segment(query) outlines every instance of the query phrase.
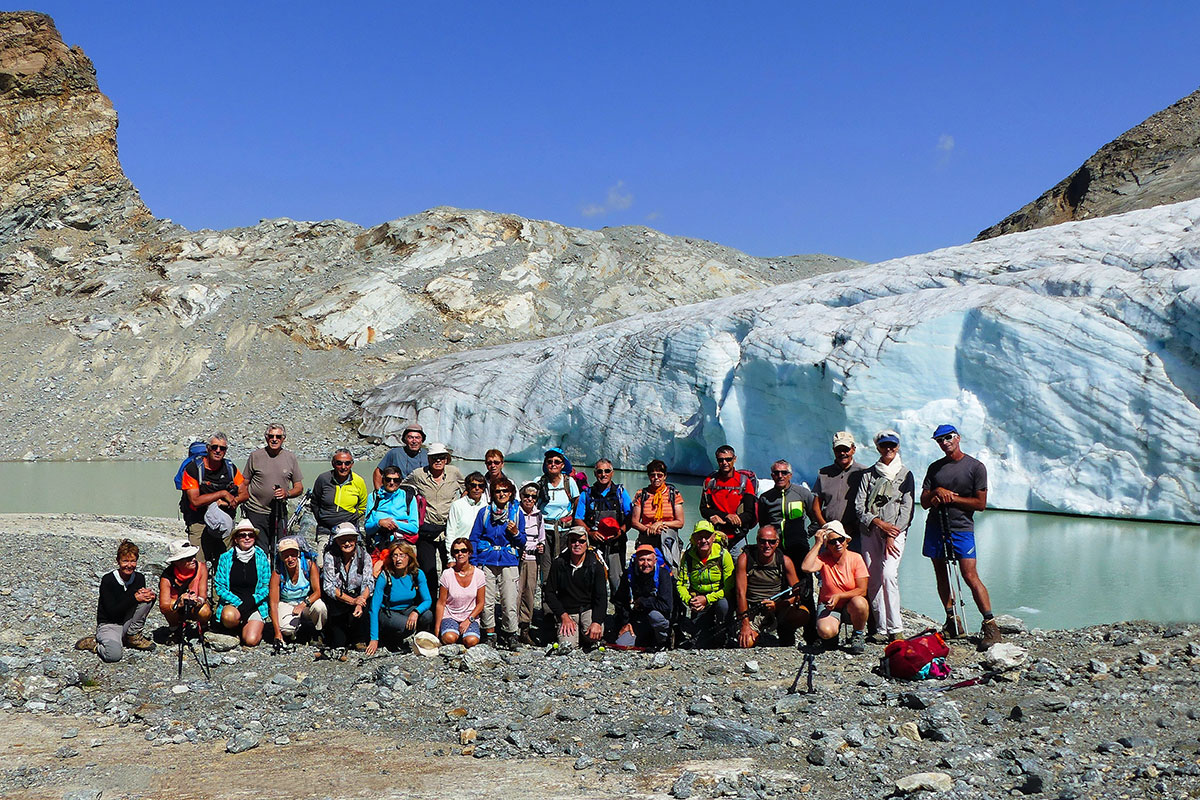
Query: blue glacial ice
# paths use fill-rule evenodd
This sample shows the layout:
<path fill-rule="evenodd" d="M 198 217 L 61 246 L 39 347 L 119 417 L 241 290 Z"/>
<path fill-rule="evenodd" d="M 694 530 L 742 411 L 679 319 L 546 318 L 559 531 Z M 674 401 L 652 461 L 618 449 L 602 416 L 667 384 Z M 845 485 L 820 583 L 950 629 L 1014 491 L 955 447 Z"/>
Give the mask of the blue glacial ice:
<path fill-rule="evenodd" d="M 873 461 L 869 437 L 886 426 L 901 432 L 903 457 L 919 476 L 938 453 L 929 436 L 938 423 L 954 422 L 963 434 L 963 448 L 987 463 L 995 507 L 1194 522 L 1200 491 L 1200 359 L 1200 200 L 1188 202 L 1001 237 L 610 323 L 581 333 L 451 355 L 410 369 L 369 392 L 362 405 L 361 434 L 394 440 L 406 420 L 417 417 L 433 440 L 446 441 L 462 455 L 477 457 L 494 445 L 517 459 L 537 459 L 548 444 L 562 444 L 576 459 L 606 455 L 627 469 L 661 456 L 675 472 L 706 473 L 714 447 L 727 441 L 739 451 L 739 462 L 764 474 L 772 459 L 787 458 L 805 480 L 828 461 L 831 433 L 848 428 L 861 440 L 860 461 Z"/>

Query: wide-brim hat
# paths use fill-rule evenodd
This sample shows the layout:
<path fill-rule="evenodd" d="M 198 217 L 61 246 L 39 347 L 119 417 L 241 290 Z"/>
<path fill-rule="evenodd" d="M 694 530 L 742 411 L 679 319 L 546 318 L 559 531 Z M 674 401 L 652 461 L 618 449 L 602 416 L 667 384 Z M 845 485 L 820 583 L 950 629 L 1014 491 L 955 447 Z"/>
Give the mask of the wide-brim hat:
<path fill-rule="evenodd" d="M 414 634 L 411 641 L 413 650 L 416 654 L 427 657 L 433 657 L 437 655 L 440 645 L 438 638 L 432 633 L 422 631 Z"/>
<path fill-rule="evenodd" d="M 826 530 L 829 534 L 827 540 L 840 538 L 847 539 L 851 538 L 846 532 L 843 523 L 839 520 L 831 520 L 824 525 L 818 530 Z"/>
<path fill-rule="evenodd" d="M 195 556 L 199 551 L 198 547 L 194 546 L 186 539 L 173 540 L 169 545 L 168 553 L 166 560 L 168 564 Z"/>
<path fill-rule="evenodd" d="M 436 443 L 431 443 L 427 448 L 427 456 L 431 458 L 438 455 L 451 455 L 451 450 L 443 443 L 438 442 Z"/>
<path fill-rule="evenodd" d="M 354 524 L 349 522 L 343 522 L 334 527 L 332 531 L 332 540 L 348 537 L 358 537 L 358 531 Z"/>
<path fill-rule="evenodd" d="M 418 423 L 413 422 L 409 424 L 402 430 L 401 439 L 402 439 L 406 436 L 408 432 L 413 431 L 418 432 L 421 436 L 423 442 L 425 441 L 426 435 L 422 426 Z"/>

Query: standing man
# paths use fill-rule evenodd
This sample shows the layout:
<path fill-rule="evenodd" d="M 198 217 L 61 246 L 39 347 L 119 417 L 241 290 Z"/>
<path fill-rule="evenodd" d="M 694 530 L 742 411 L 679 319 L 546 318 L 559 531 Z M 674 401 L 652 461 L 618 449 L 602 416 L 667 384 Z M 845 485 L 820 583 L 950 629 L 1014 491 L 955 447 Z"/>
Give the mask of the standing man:
<path fill-rule="evenodd" d="M 207 442 L 205 455 L 188 463 L 185 468 L 181 480 L 182 494 L 180 504 L 190 545 L 200 547 L 206 562 L 215 562 L 217 558 L 228 546 L 228 540 L 233 528 L 233 516 L 238 505 L 247 499 L 248 491 L 244 477 L 232 462 L 226 459 L 228 447 L 227 435 L 218 431 L 211 435 Z"/>
<path fill-rule="evenodd" d="M 840 521 L 846 534 L 850 539 L 850 549 L 855 552 L 862 551 L 858 533 L 859 523 L 854 506 L 854 500 L 866 466 L 855 460 L 856 444 L 853 435 L 847 431 L 839 431 L 834 435 L 832 445 L 834 461 L 831 465 L 821 468 L 813 492 L 812 517 L 815 523 L 813 531 L 831 521 Z"/>
<path fill-rule="evenodd" d="M 928 510 L 922 553 L 933 561 L 939 595 L 947 614 L 945 631 L 948 637 L 956 638 L 965 634 L 956 622 L 955 603 L 950 584 L 948 561 L 957 560 L 963 579 L 967 582 L 983 621 L 978 649 L 982 651 L 1003 640 L 991 609 L 989 593 L 978 574 L 973 521 L 974 513 L 985 509 L 988 489 L 986 468 L 980 461 L 962 452 L 959 433 L 953 425 L 943 424 L 936 429 L 932 437 L 945 455 L 929 466 L 922 485 L 921 506 Z"/>
<path fill-rule="evenodd" d="M 797 564 L 802 560 L 809 547 L 809 539 L 805 514 L 812 506 L 813 494 L 805 485 L 792 484 L 792 469 L 786 460 L 778 460 L 771 465 L 771 476 L 774 486 L 760 494 L 757 501 L 757 521 L 761 527 L 771 526 L 777 530 L 780 538 L 780 551 Z"/>
<path fill-rule="evenodd" d="M 734 559 L 740 554 L 747 532 L 757 524 L 756 486 L 752 473 L 736 469 L 736 455 L 733 447 L 726 444 L 714 451 L 718 469 L 704 479 L 699 508 L 701 518 L 710 522 L 716 531 L 724 537 L 724 547 Z"/>
<path fill-rule="evenodd" d="M 266 553 L 274 553 L 274 543 L 283 538 L 278 528 L 286 525 L 288 515 L 287 500 L 301 495 L 304 490 L 301 469 L 295 454 L 282 448 L 287 435 L 284 425 L 272 422 L 265 431 L 265 447 L 253 451 L 248 457 L 243 471 L 248 487 L 248 498 L 242 506 L 242 516 L 253 523 L 257 532 L 257 545 Z M 283 507 L 277 507 L 275 517 L 276 531 L 270 531 L 272 505 L 279 500 Z"/>
<path fill-rule="evenodd" d="M 484 475 L 486 486 L 486 494 L 490 498 L 493 485 L 497 480 L 509 478 L 503 471 L 505 460 L 503 453 L 499 450 L 494 448 L 488 450 L 484 456 L 485 470 Z"/>
<path fill-rule="evenodd" d="M 402 476 L 406 477 L 415 470 L 425 466 L 427 462 L 426 456 L 421 450 L 426 437 L 421 425 L 415 422 L 407 425 L 402 432 L 401 438 L 403 445 L 389 449 L 374 471 L 373 476 L 374 489 L 379 489 L 382 485 L 382 471 L 385 467 L 394 466 L 401 470 Z"/>
<path fill-rule="evenodd" d="M 432 443 L 428 449 L 428 464 L 407 475 L 401 484 L 412 487 L 424 498 L 426 506 L 425 521 L 419 525 L 417 545 L 418 562 L 431 590 L 431 596 L 436 597 L 442 562 L 446 562 L 445 543 L 446 530 L 451 504 L 464 493 L 464 477 L 461 471 L 451 464 L 451 452 L 444 443 Z"/>
<path fill-rule="evenodd" d="M 312 510 L 317 526 L 318 548 L 322 548 L 330 538 L 334 528 L 344 523 L 348 523 L 361 532 L 366 511 L 368 492 L 364 480 L 352 471 L 354 459 L 348 448 L 337 448 L 331 458 L 332 469 L 328 472 L 321 473 L 315 481 L 312 492 Z"/>
<path fill-rule="evenodd" d="M 612 461 L 601 458 L 594 465 L 594 483 L 582 490 L 574 512 L 576 524 L 582 524 L 588 531 L 592 545 L 607 567 L 610 591 L 615 596 L 626 566 L 626 542 L 632 507 L 631 499 L 623 486 L 612 481 L 614 470 Z"/>

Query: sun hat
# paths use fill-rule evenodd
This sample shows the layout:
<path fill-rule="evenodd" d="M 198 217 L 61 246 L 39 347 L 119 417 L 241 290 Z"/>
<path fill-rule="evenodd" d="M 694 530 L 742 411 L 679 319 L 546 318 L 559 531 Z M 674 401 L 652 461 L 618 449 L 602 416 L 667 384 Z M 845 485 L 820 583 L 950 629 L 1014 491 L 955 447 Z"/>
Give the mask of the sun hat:
<path fill-rule="evenodd" d="M 955 426 L 951 424 L 942 424 L 936 428 L 931 438 L 936 439 L 949 434 L 957 434 L 958 432 Z"/>
<path fill-rule="evenodd" d="M 233 529 L 234 533 L 248 531 L 257 533 L 257 529 L 252 521 L 248 519 L 243 519 L 237 523 L 237 524 Z"/>
<path fill-rule="evenodd" d="M 876 434 L 874 438 L 874 444 L 878 445 L 882 443 L 890 443 L 899 445 L 900 442 L 899 435 L 895 430 L 886 429 Z"/>
<path fill-rule="evenodd" d="M 443 443 L 437 442 L 439 443 L 431 443 L 427 449 L 427 456 L 431 458 L 438 455 L 451 455 L 450 449 Z"/>
<path fill-rule="evenodd" d="M 166 560 L 169 563 L 189 558 L 197 554 L 199 550 L 198 547 L 191 545 L 188 539 L 175 540 L 170 543 Z"/>
<path fill-rule="evenodd" d="M 407 425 L 403 430 L 401 434 L 401 438 L 407 435 L 408 432 L 413 431 L 417 432 L 421 435 L 422 443 L 426 440 L 426 435 L 421 425 L 415 422 Z"/>
<path fill-rule="evenodd" d="M 438 653 L 440 643 L 437 637 L 429 632 L 422 631 L 414 634 L 411 640 L 414 653 L 427 657 L 435 657 Z"/>
<path fill-rule="evenodd" d="M 841 521 L 837 520 L 833 520 L 828 522 L 818 530 L 823 530 L 828 531 L 830 535 L 827 540 L 840 538 L 843 539 L 850 539 L 850 536 L 847 534 Z"/>
<path fill-rule="evenodd" d="M 337 539 L 349 536 L 358 537 L 358 531 L 354 524 L 349 522 L 343 522 L 334 527 L 332 531 L 332 539 Z"/>

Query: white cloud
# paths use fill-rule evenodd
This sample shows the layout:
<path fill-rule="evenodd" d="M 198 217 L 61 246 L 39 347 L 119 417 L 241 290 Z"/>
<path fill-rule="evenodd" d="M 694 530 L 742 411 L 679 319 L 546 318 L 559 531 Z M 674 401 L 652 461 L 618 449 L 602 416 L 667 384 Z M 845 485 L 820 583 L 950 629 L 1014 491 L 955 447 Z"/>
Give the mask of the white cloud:
<path fill-rule="evenodd" d="M 655 210 L 647 214 L 645 219 L 649 222 L 652 222 L 660 218 L 662 215 L 660 211 Z"/>
<path fill-rule="evenodd" d="M 937 150 L 947 155 L 953 151 L 955 147 L 955 140 L 953 136 L 948 134 L 940 134 L 937 144 Z"/>
<path fill-rule="evenodd" d="M 602 216 L 610 212 L 627 210 L 633 205 L 634 199 L 633 193 L 627 190 L 623 180 L 618 180 L 616 184 L 608 188 L 605 199 L 604 204 L 589 203 L 581 207 L 580 212 L 585 217 L 593 217 Z"/>

